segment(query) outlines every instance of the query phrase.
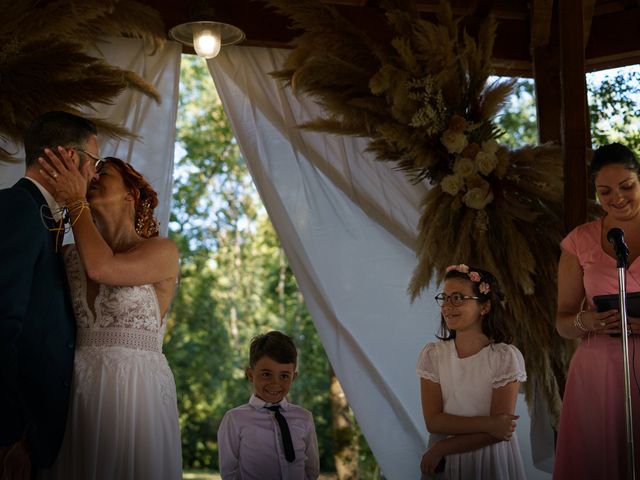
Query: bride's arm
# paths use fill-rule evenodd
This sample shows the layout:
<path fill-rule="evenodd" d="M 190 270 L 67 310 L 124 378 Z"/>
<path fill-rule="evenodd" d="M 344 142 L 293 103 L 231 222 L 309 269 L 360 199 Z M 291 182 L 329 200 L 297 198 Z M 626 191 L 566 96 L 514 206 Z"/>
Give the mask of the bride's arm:
<path fill-rule="evenodd" d="M 51 151 L 46 149 L 50 164 L 40 161 L 44 173 L 49 175 L 49 183 L 56 188 L 56 199 L 71 207 L 71 220 L 76 246 L 88 277 L 96 282 L 111 285 L 135 285 L 152 284 L 177 277 L 179 268 L 179 252 L 174 242 L 167 238 L 157 237 L 144 240 L 127 252 L 115 253 L 100 234 L 87 208 L 72 208 L 86 201 L 86 192 L 88 180 L 88 170 L 79 171 L 64 149 L 59 149 L 61 160 Z M 53 170 L 54 166 L 58 173 Z"/>

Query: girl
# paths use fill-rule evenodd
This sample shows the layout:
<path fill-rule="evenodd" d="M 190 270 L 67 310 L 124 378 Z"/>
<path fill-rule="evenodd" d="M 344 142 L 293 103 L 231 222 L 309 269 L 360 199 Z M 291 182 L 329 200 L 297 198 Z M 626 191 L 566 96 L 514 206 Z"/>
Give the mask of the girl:
<path fill-rule="evenodd" d="M 518 417 L 513 415 L 520 383 L 526 379 L 523 357 L 516 347 L 505 343 L 511 340 L 505 320 L 505 310 L 501 302 L 503 295 L 494 276 L 486 271 L 462 264 L 446 268 L 444 291 L 435 297 L 441 308 L 441 322 L 440 341 L 427 344 L 420 353 L 417 370 L 421 383 L 421 401 L 425 423 L 430 435 L 429 447 L 422 457 L 421 471 L 428 475 L 443 471 L 445 479 L 525 479 L 525 474 L 516 438 L 513 434 Z"/>

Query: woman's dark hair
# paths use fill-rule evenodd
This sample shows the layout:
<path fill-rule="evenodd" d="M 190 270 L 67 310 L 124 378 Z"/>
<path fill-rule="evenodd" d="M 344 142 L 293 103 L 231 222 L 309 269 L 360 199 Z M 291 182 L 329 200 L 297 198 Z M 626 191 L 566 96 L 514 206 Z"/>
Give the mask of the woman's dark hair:
<path fill-rule="evenodd" d="M 512 343 L 512 337 L 507 318 L 507 313 L 503 303 L 504 295 L 500 289 L 497 279 L 490 272 L 473 266 L 468 266 L 468 272 L 453 269 L 445 273 L 444 280 L 455 278 L 466 280 L 471 284 L 473 291 L 473 295 L 479 297 L 478 302 L 483 303 L 490 301 L 491 305 L 489 312 L 482 317 L 481 327 L 484 334 L 494 343 Z M 450 340 L 455 338 L 456 334 L 455 330 L 450 330 L 441 312 L 441 321 L 440 330 L 436 338 L 443 340 Z M 479 281 L 473 281 L 470 276 L 474 271 L 480 276 Z M 488 285 L 489 291 L 484 294 L 481 290 L 481 286 L 484 284 Z"/>
<path fill-rule="evenodd" d="M 290 337 L 279 331 L 272 331 L 257 336 L 252 339 L 250 346 L 249 364 L 252 369 L 262 357 L 267 356 L 279 363 L 284 364 L 292 363 L 295 367 L 297 364 L 297 350 L 293 341 Z"/>
<path fill-rule="evenodd" d="M 594 181 L 597 174 L 604 166 L 611 165 L 621 165 L 631 171 L 635 172 L 640 175 L 640 165 L 633 151 L 627 147 L 619 143 L 611 143 L 600 147 L 594 152 L 589 169 L 590 178 Z"/>

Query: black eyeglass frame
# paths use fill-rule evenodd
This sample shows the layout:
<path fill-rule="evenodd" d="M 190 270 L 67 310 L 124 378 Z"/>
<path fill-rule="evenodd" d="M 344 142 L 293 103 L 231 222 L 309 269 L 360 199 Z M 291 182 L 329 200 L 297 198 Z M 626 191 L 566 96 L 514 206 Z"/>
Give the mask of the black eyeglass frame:
<path fill-rule="evenodd" d="M 457 292 L 450 295 L 446 295 L 443 291 L 442 293 L 437 294 L 434 298 L 439 306 L 442 307 L 446 305 L 447 301 L 450 301 L 453 306 L 458 307 L 462 305 L 465 300 L 481 300 L 481 298 L 477 296 L 473 296 L 463 295 Z"/>

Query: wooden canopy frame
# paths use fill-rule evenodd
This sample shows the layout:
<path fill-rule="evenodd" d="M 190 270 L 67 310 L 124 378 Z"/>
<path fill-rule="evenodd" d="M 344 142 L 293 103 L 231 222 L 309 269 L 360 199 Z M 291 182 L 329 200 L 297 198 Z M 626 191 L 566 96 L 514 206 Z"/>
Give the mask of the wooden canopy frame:
<path fill-rule="evenodd" d="M 587 179 L 586 159 L 590 150 L 590 131 L 585 78 L 585 72 L 640 63 L 640 0 L 450 0 L 454 14 L 463 16 L 465 28 L 473 31 L 490 12 L 499 20 L 494 52 L 495 70 L 500 75 L 533 77 L 535 81 L 539 137 L 541 143 L 552 141 L 563 145 L 565 170 L 564 213 L 566 230 L 586 221 L 589 190 Z M 169 0 L 142 0 L 160 12 L 167 28 L 193 19 L 193 7 L 206 6 L 215 9 L 218 18 L 240 27 L 247 35 L 244 45 L 257 46 L 286 47 L 299 34 L 291 29 L 287 19 L 279 15 L 259 0 L 192 0 L 191 4 Z M 325 0 L 374 38 L 380 39 L 389 34 L 377 0 Z M 427 18 L 434 15 L 440 7 L 440 0 L 413 0 L 418 11 Z"/>

